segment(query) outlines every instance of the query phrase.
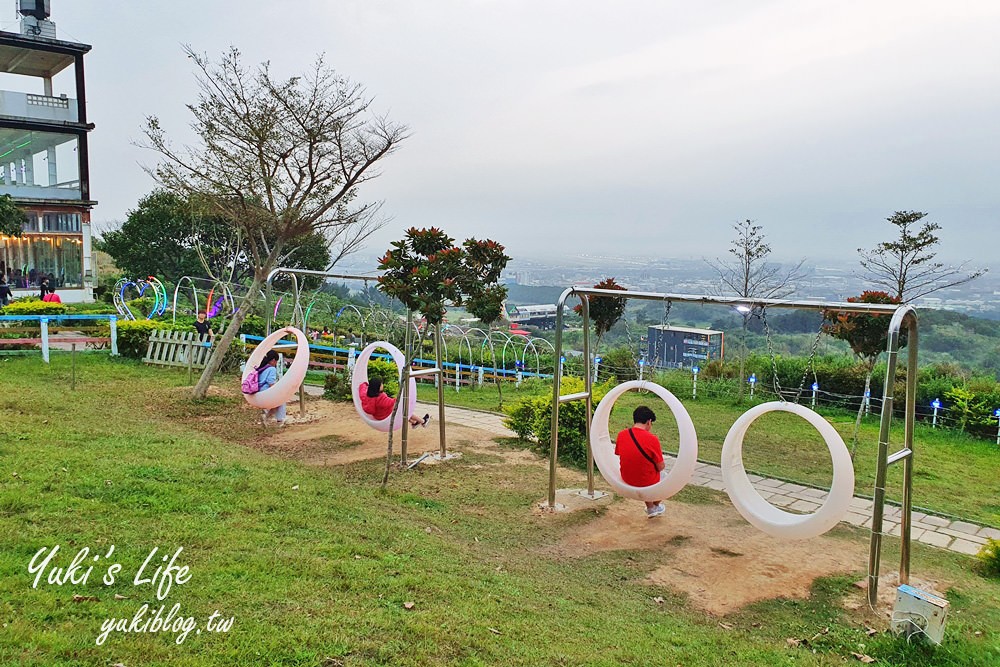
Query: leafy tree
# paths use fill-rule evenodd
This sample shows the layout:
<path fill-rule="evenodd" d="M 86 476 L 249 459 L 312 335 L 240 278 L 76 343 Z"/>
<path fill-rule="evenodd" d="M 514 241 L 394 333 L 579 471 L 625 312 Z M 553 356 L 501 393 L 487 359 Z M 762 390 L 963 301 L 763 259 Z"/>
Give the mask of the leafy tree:
<path fill-rule="evenodd" d="M 825 322 L 823 330 L 835 338 L 847 342 L 856 356 L 863 362 L 865 371 L 865 395 L 869 395 L 873 370 L 881 354 L 887 348 L 889 315 L 873 313 L 850 313 L 828 310 L 823 313 Z M 900 299 L 882 291 L 865 291 L 858 297 L 851 297 L 846 300 L 850 303 L 883 304 L 901 304 Z M 863 400 L 857 414 L 853 436 L 852 457 L 857 445 L 859 428 L 865 405 Z M 901 348 L 906 345 L 905 331 L 900 334 L 899 344 Z"/>
<path fill-rule="evenodd" d="M 987 269 L 966 270 L 967 262 L 957 266 L 948 266 L 935 260 L 940 239 L 935 233 L 942 228 L 939 224 L 926 221 L 920 222 L 929 214 L 915 211 L 897 211 L 886 220 L 897 229 L 898 236 L 895 240 L 879 243 L 872 250 L 858 249 L 861 265 L 867 278 L 874 284 L 884 288 L 903 302 L 909 302 L 932 293 L 969 282 L 984 274 Z"/>
<path fill-rule="evenodd" d="M 189 202 L 174 193 L 159 189 L 142 198 L 135 209 L 129 211 L 125 222 L 117 229 L 105 232 L 97 245 L 98 249 L 107 252 L 127 276 L 138 277 L 153 275 L 176 281 L 184 275 L 222 280 L 233 283 L 240 283 L 253 277 L 253 269 L 247 244 L 234 237 L 232 228 L 219 218 L 198 214 Z M 294 242 L 284 265 L 294 268 L 325 270 L 331 261 L 326 239 L 320 234 L 310 234 Z M 316 288 L 322 281 L 317 278 L 308 278 L 301 283 L 307 288 Z M 280 278 L 274 282 L 279 289 L 287 287 L 288 280 L 280 284 Z"/>
<path fill-rule="evenodd" d="M 144 129 L 148 147 L 160 155 L 160 163 L 147 170 L 164 188 L 195 203 L 198 210 L 224 221 L 246 247 L 253 277 L 241 305 L 220 338 L 194 392 L 195 398 L 203 398 L 243 320 L 254 307 L 269 271 L 285 262 L 294 251 L 296 242 L 312 234 L 322 234 L 334 249 L 334 262 L 351 252 L 384 223 L 378 216 L 379 204 L 359 204 L 359 186 L 377 175 L 376 165 L 395 150 L 408 134 L 405 127 L 370 113 L 370 102 L 362 87 L 334 73 L 320 57 L 304 75 L 282 79 L 275 76 L 266 62 L 251 71 L 242 65 L 240 52 L 232 47 L 216 64 L 185 46 L 185 51 L 197 68 L 198 99 L 187 106 L 193 117 L 194 143 L 174 147 L 156 116 L 148 116 Z"/>
<path fill-rule="evenodd" d="M 446 313 L 446 304 L 462 307 L 487 326 L 502 317 L 502 305 L 508 291 L 499 282 L 502 272 L 511 258 L 504 253 L 504 246 L 494 241 L 471 238 L 456 246 L 453 238 L 438 228 L 421 229 L 409 228 L 402 240 L 396 241 L 380 260 L 380 268 L 385 272 L 378 278 L 379 288 L 385 295 L 402 303 L 408 310 L 406 326 L 410 328 L 413 311 L 425 318 L 428 324 L 439 328 Z M 393 433 L 389 430 L 386 463 L 382 486 L 387 484 L 392 455 Z M 407 386 L 413 350 L 403 350 L 406 357 L 400 386 Z M 394 420 L 402 400 L 402 395 L 396 401 L 390 419 Z M 405 464 L 405 450 L 402 455 Z"/>
<path fill-rule="evenodd" d="M 731 258 L 704 261 L 717 272 L 719 279 L 719 294 L 737 296 L 747 301 L 746 306 L 738 309 L 742 320 L 741 341 L 739 353 L 739 400 L 743 399 L 745 388 L 746 335 L 749 321 L 758 313 L 753 304 L 754 300 L 786 298 L 796 290 L 795 282 L 803 277 L 803 259 L 788 269 L 769 261 L 772 250 L 766 241 L 762 226 L 749 219 L 732 225 L 736 235 L 731 242 L 729 251 Z"/>
<path fill-rule="evenodd" d="M 21 237 L 23 233 L 23 225 L 27 222 L 28 218 L 22 209 L 15 204 L 12 197 L 8 194 L 4 194 L 0 196 L 0 235 L 4 235 L 14 237 Z"/>
<path fill-rule="evenodd" d="M 627 302 L 627 298 L 596 296 L 588 297 L 589 315 L 595 327 L 596 339 L 594 351 L 598 349 L 603 338 L 624 315 Z M 597 289 L 618 290 L 625 291 L 626 288 L 618 284 L 613 276 L 602 280 L 593 286 Z M 582 303 L 574 307 L 574 312 L 582 315 Z"/>

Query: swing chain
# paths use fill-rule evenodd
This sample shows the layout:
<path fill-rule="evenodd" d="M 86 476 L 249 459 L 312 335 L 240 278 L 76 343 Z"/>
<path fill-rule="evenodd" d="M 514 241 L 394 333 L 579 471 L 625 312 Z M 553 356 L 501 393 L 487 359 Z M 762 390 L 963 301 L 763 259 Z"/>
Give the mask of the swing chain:
<path fill-rule="evenodd" d="M 778 378 L 778 370 L 775 355 L 773 349 L 772 338 L 766 317 L 766 307 L 761 307 L 761 317 L 765 333 L 765 337 L 772 368 L 772 383 L 774 392 L 780 401 L 785 402 L 781 387 Z"/>
<path fill-rule="evenodd" d="M 808 375 L 811 370 L 815 383 L 818 383 L 818 378 L 815 369 L 815 358 L 817 353 L 818 347 L 823 331 L 823 320 L 821 319 L 820 327 L 815 338 L 810 352 L 796 396 L 795 402 L 799 403 L 802 394 L 804 390 L 804 386 Z"/>

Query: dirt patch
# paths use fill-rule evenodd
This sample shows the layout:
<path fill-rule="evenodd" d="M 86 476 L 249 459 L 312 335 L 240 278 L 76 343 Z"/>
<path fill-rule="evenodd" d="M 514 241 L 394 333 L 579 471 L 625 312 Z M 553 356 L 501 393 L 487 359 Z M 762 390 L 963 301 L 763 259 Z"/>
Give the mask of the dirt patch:
<path fill-rule="evenodd" d="M 857 572 L 865 567 L 867 550 L 857 541 L 826 536 L 804 541 L 786 541 L 773 538 L 750 526 L 727 501 L 716 505 L 694 505 L 667 501 L 667 513 L 661 518 L 647 519 L 639 502 L 615 502 L 603 515 L 576 529 L 574 535 L 557 546 L 559 556 L 582 557 L 601 551 L 628 550 L 653 550 L 662 552 L 661 564 L 648 575 L 648 583 L 667 587 L 685 594 L 693 605 L 714 615 L 725 615 L 756 601 L 779 598 L 807 598 L 814 580 L 831 575 Z"/>
<path fill-rule="evenodd" d="M 294 458 L 310 465 L 340 465 L 385 457 L 388 436 L 365 425 L 358 417 L 352 403 L 341 403 L 315 399 L 306 404 L 311 420 L 307 423 L 291 423 L 280 429 L 270 428 L 264 445 L 267 451 Z M 449 449 L 456 448 L 468 451 L 483 450 L 503 457 L 505 463 L 513 463 L 523 459 L 535 462 L 534 456 L 523 457 L 523 452 L 498 447 L 492 440 L 495 436 L 484 431 L 448 422 L 446 435 Z M 408 437 L 408 459 L 415 459 L 425 452 L 438 450 L 438 428 L 433 414 L 428 426 L 410 430 Z M 394 452 L 399 452 L 399 431 L 394 438 Z"/>

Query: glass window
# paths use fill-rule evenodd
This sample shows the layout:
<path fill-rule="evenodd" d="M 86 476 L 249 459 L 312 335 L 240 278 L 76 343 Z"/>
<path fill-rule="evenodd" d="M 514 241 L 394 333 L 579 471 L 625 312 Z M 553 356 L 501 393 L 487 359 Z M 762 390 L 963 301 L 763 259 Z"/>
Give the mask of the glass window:
<path fill-rule="evenodd" d="M 14 288 L 37 288 L 43 278 L 48 278 L 50 286 L 58 288 L 82 287 L 82 264 L 83 260 L 82 239 L 74 237 L 58 236 L 25 236 L 18 238 L 0 236 L 0 268 L 5 274 L 10 285 Z"/>
<path fill-rule="evenodd" d="M 72 232 L 79 233 L 81 230 L 81 219 L 79 214 L 75 213 L 45 213 L 43 217 L 43 227 L 41 231 L 46 232 Z"/>
<path fill-rule="evenodd" d="M 0 128 L 0 193 L 10 194 L 15 197 L 58 199 L 80 199 L 81 195 L 78 143 L 78 135 L 49 132 L 35 132 L 10 128 Z"/>

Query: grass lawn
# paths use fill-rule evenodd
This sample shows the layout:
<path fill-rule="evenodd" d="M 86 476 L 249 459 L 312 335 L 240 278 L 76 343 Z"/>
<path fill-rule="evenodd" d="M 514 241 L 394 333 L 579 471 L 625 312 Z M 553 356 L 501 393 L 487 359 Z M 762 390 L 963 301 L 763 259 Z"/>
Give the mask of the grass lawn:
<path fill-rule="evenodd" d="M 915 430 L 914 505 L 993 526 L 1000 526 L 1000 449 L 992 441 L 973 438 L 961 432 L 918 425 Z M 828 488 L 832 479 L 832 466 L 827 448 L 815 430 L 800 418 L 788 414 L 772 413 L 763 416 L 754 423 L 744 442 L 744 460 L 747 470 Z M 681 399 L 692 418 L 698 435 L 699 459 L 718 464 L 727 431 L 750 403 L 740 407 L 731 400 L 681 395 Z M 659 416 L 654 429 L 668 451 L 677 452 L 677 430 L 668 409 L 654 395 L 629 392 L 616 403 L 611 422 L 611 433 L 630 425 L 632 409 L 641 404 L 649 404 Z M 856 493 L 869 496 L 873 493 L 879 426 L 877 415 L 863 421 L 856 453 Z M 456 392 L 451 386 L 445 390 L 445 403 L 484 410 L 495 410 L 498 403 L 497 391 L 494 387 Z M 508 406 L 525 396 L 551 396 L 550 384 L 526 383 L 522 389 L 504 387 L 504 405 Z M 823 411 L 850 447 L 856 414 L 842 411 Z M 889 467 L 887 497 L 899 500 L 902 488 L 901 465 Z M 903 440 L 902 420 L 895 420 L 890 439 L 890 451 L 901 449 Z M 421 400 L 436 401 L 436 390 L 431 385 L 420 385 L 417 392 Z"/>
<path fill-rule="evenodd" d="M 499 456 L 472 454 L 453 463 L 394 474 L 388 492 L 378 491 L 379 460 L 339 467 L 308 466 L 246 446 L 261 434 L 237 395 L 194 402 L 183 387 L 187 374 L 86 354 L 78 359 L 76 392 L 69 392 L 69 358 L 55 353 L 50 367 L 34 357 L 0 359 L 0 617 L 0 664 L 46 665 L 514 665 L 840 665 L 857 663 L 851 652 L 872 656 L 881 665 L 1000 665 L 1000 583 L 971 573 L 971 559 L 915 545 L 915 572 L 932 570 L 949 583 L 952 609 L 945 645 L 933 650 L 881 632 L 868 636 L 865 619 L 838 604 L 863 572 L 816 581 L 811 599 L 761 602 L 720 619 L 691 608 L 680 594 L 642 582 L 654 556 L 649 551 L 609 552 L 567 561 L 552 555 L 549 547 L 579 528 L 589 513 L 534 517 L 527 510 L 544 492 L 538 466 L 495 466 Z M 112 634 L 101 647 L 94 643 L 106 618 L 132 617 L 145 603 L 196 618 L 200 628 L 214 611 L 234 620 L 228 633 L 192 632 L 178 645 L 176 633 Z M 100 557 L 87 583 L 33 586 L 27 564 L 39 549 L 59 544 L 58 567 L 64 567 L 85 546 Z M 152 584 L 133 585 L 132 578 L 154 546 L 157 558 L 183 547 L 177 563 L 190 567 L 190 580 L 175 585 L 161 602 Z M 112 561 L 123 567 L 112 586 L 100 582 Z M 704 502 L 705 489 L 683 491 L 680 501 Z M 840 529 L 845 540 L 865 540 L 864 533 Z M 884 563 L 893 563 L 896 542 L 889 538 Z M 787 638 L 811 640 L 793 648 Z M 719 439 L 724 427 L 704 434 Z M 697 425 L 708 416 L 693 410 Z M 953 482 L 955 496 L 968 488 Z"/>

